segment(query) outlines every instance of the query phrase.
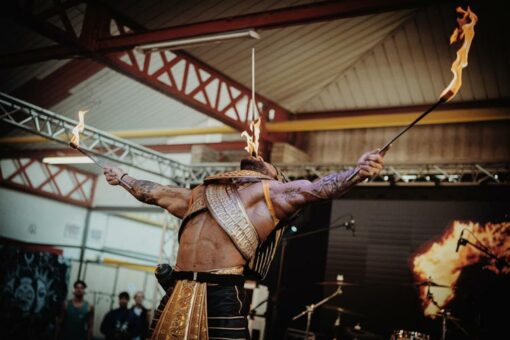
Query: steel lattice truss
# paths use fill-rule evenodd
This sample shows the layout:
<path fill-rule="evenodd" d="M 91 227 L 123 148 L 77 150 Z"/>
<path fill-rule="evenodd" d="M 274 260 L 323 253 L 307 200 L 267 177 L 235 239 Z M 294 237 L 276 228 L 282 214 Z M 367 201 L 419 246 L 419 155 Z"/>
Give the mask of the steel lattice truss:
<path fill-rule="evenodd" d="M 376 186 L 385 185 L 416 185 L 420 186 L 429 185 L 473 185 L 494 184 L 498 185 L 510 183 L 510 164 L 504 163 L 492 163 L 490 164 L 396 164 L 387 166 L 381 171 L 379 175 L 366 182 L 358 184 L 361 185 Z M 353 165 L 323 164 L 301 164 L 299 165 L 280 165 L 279 167 L 292 179 L 306 179 L 313 180 L 334 172 L 340 172 L 352 169 Z"/>
<path fill-rule="evenodd" d="M 85 150 L 109 160 L 130 166 L 165 178 L 180 186 L 188 186 L 192 184 L 202 182 L 205 177 L 220 170 L 226 171 L 237 167 L 233 165 L 215 166 L 187 166 L 170 159 L 163 154 L 158 152 L 116 137 L 112 135 L 91 127 L 86 127 L 81 136 L 80 147 Z M 54 141 L 68 145 L 72 134 L 72 130 L 78 122 L 68 118 L 22 101 L 0 92 L 0 119 L 4 122 L 26 131 L 40 135 Z"/>
<path fill-rule="evenodd" d="M 85 150 L 115 162 L 123 164 L 157 175 L 180 186 L 188 187 L 202 183 L 205 177 L 216 173 L 238 169 L 238 163 L 225 163 L 194 165 L 185 165 L 170 159 L 166 155 L 93 128 L 87 126 L 82 134 L 81 147 Z M 377 177 L 361 185 L 380 185 L 386 183 L 408 185 L 447 184 L 483 184 L 487 183 L 502 184 L 510 182 L 510 164 L 457 164 L 441 165 L 419 164 L 417 165 L 395 165 L 387 166 Z M 78 123 L 73 120 L 14 98 L 0 92 L 0 120 L 6 123 L 32 133 L 40 135 L 54 141 L 68 145 L 73 127 Z M 333 172 L 339 172 L 351 169 L 354 165 L 324 164 L 302 164 L 290 165 L 278 165 L 292 179 L 314 179 Z"/>
<path fill-rule="evenodd" d="M 0 161 L 0 184 L 6 187 L 22 191 L 27 191 L 34 194 L 85 207 L 91 207 L 92 205 L 97 178 L 96 174 L 90 173 L 71 167 L 52 165 L 45 164 L 35 159 L 21 159 L 10 159 Z"/>

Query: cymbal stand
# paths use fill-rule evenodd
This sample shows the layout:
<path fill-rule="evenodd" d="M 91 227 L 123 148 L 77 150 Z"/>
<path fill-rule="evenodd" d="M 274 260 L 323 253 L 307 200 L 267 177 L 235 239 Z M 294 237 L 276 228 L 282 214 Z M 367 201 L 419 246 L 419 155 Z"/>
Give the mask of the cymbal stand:
<path fill-rule="evenodd" d="M 308 339 L 310 330 L 311 322 L 312 315 L 316 308 L 319 307 L 330 300 L 337 296 L 342 294 L 341 286 L 338 286 L 335 292 L 329 296 L 318 302 L 317 304 L 313 304 L 307 305 L 305 310 L 292 318 L 293 321 L 298 319 L 302 316 L 306 314 L 307 316 L 307 323 L 305 333 L 306 339 Z"/>
<path fill-rule="evenodd" d="M 430 290 L 431 284 L 431 278 L 429 277 L 427 285 L 427 298 L 439 309 L 442 320 L 441 325 L 441 340 L 445 340 L 446 336 L 447 328 L 447 320 L 449 320 L 459 329 L 467 336 L 469 336 L 468 332 L 452 317 L 450 312 L 440 307 L 436 300 L 434 299 L 433 294 Z"/>
<path fill-rule="evenodd" d="M 440 311 L 442 319 L 441 338 L 441 340 L 445 340 L 447 328 L 446 319 L 446 314 L 445 310 L 441 308 L 434 298 L 433 294 L 430 290 L 431 284 L 431 278 L 429 277 L 427 284 L 427 297 Z"/>

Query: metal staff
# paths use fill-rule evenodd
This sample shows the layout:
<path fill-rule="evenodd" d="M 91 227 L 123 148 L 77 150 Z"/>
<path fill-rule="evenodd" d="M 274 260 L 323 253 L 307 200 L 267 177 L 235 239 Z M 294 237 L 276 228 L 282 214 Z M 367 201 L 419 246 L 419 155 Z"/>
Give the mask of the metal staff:
<path fill-rule="evenodd" d="M 424 112 L 405 128 L 383 146 L 377 153 L 382 154 L 387 151 L 391 144 L 395 142 L 399 137 L 415 125 L 429 113 L 439 106 L 441 104 L 449 101 L 456 95 L 460 88 L 462 83 L 462 69 L 468 65 L 468 53 L 475 33 L 474 28 L 477 22 L 478 18 L 474 12 L 472 12 L 468 5 L 467 11 L 458 6 L 456 12 L 462 14 L 462 18 L 457 19 L 458 26 L 453 32 L 450 38 L 450 44 L 458 41 L 463 40 L 462 45 L 457 52 L 457 56 L 451 67 L 453 77 L 450 83 L 441 94 L 440 98 L 437 102 Z M 350 181 L 359 173 L 360 169 L 358 167 L 346 180 Z"/>
<path fill-rule="evenodd" d="M 439 100 L 424 112 L 406 127 L 403 129 L 396 135 L 387 142 L 379 149 L 378 153 L 381 154 L 385 153 L 392 144 L 401 136 L 415 125 L 428 114 L 435 109 L 441 104 L 446 102 L 448 100 L 443 95 Z M 347 178 L 347 182 L 351 180 L 359 173 L 360 169 L 359 168 Z"/>
<path fill-rule="evenodd" d="M 104 170 L 105 165 L 106 165 L 102 160 L 95 155 L 90 152 L 83 149 L 76 144 L 70 141 L 70 145 L 73 149 L 77 150 L 90 159 L 98 166 Z M 119 182 L 125 187 L 130 190 L 133 188 L 126 182 L 123 179 L 119 178 Z"/>

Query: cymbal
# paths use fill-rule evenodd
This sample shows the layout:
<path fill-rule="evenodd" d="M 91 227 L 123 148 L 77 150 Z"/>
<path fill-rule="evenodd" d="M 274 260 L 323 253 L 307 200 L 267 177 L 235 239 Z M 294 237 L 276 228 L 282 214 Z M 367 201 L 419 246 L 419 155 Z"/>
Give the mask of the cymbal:
<path fill-rule="evenodd" d="M 455 288 L 455 287 L 447 285 L 439 284 L 432 281 L 424 281 L 420 282 L 416 282 L 411 285 L 420 286 L 427 286 L 434 287 L 447 288 L 451 288 L 451 289 Z"/>
<path fill-rule="evenodd" d="M 359 286 L 359 284 L 347 282 L 341 281 L 327 281 L 325 282 L 317 282 L 314 284 L 321 285 L 338 286 Z"/>
<path fill-rule="evenodd" d="M 328 310 L 330 310 L 334 311 L 338 313 L 347 314 L 357 316 L 362 316 L 362 314 L 353 311 L 342 307 L 330 305 L 324 305 L 323 307 Z"/>

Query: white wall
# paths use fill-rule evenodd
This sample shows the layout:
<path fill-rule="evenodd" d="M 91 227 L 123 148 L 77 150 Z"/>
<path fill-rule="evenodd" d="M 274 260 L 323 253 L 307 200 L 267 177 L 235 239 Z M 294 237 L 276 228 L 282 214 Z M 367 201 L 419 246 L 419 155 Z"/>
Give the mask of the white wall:
<path fill-rule="evenodd" d="M 85 223 L 86 209 L 44 198 L 38 197 L 28 194 L 0 187 L 0 236 L 27 242 L 50 244 L 80 245 Z"/>
<path fill-rule="evenodd" d="M 26 242 L 75 246 L 80 246 L 85 225 L 87 209 L 32 195 L 0 187 L 0 236 Z M 100 212 L 91 211 L 87 246 L 100 249 L 108 249 L 113 251 L 138 253 L 153 258 L 158 257 L 162 229 L 154 226 Z M 79 250 L 75 249 L 64 248 L 64 256 L 79 259 Z M 93 260 L 97 259 L 98 252 L 86 251 L 86 259 Z M 106 255 L 106 256 L 133 262 L 136 261 L 131 258 L 118 255 Z M 114 190 L 123 190 L 118 187 L 109 187 Z"/>
<path fill-rule="evenodd" d="M 0 187 L 0 236 L 25 242 L 74 246 L 81 245 L 87 209 Z M 89 263 L 82 268 L 88 287 L 87 300 L 96 305 L 94 335 L 100 337 L 99 327 L 102 319 L 111 306 L 118 307 L 117 296 L 120 291 L 128 291 L 131 296 L 138 290 L 144 291 L 146 298 L 145 306 L 149 308 L 162 297 L 163 291 L 158 285 L 153 273 L 97 263 Z M 89 231 L 86 245 L 93 248 L 123 253 L 127 252 L 155 259 L 158 257 L 162 232 L 161 228 L 116 216 L 103 212 L 92 211 L 90 215 Z M 100 260 L 106 257 L 136 263 L 154 265 L 156 260 L 146 261 L 100 251 L 89 250 L 85 251 L 85 260 L 92 261 Z M 77 278 L 79 263 L 80 249 L 76 248 L 61 247 L 65 256 L 73 259 L 68 290 L 68 298 L 72 298 L 72 285 Z M 168 242 L 166 251 L 173 253 L 170 262 L 175 263 L 176 240 L 177 230 L 171 229 L 167 233 Z M 108 186 L 109 190 L 122 190 L 119 188 Z"/>

